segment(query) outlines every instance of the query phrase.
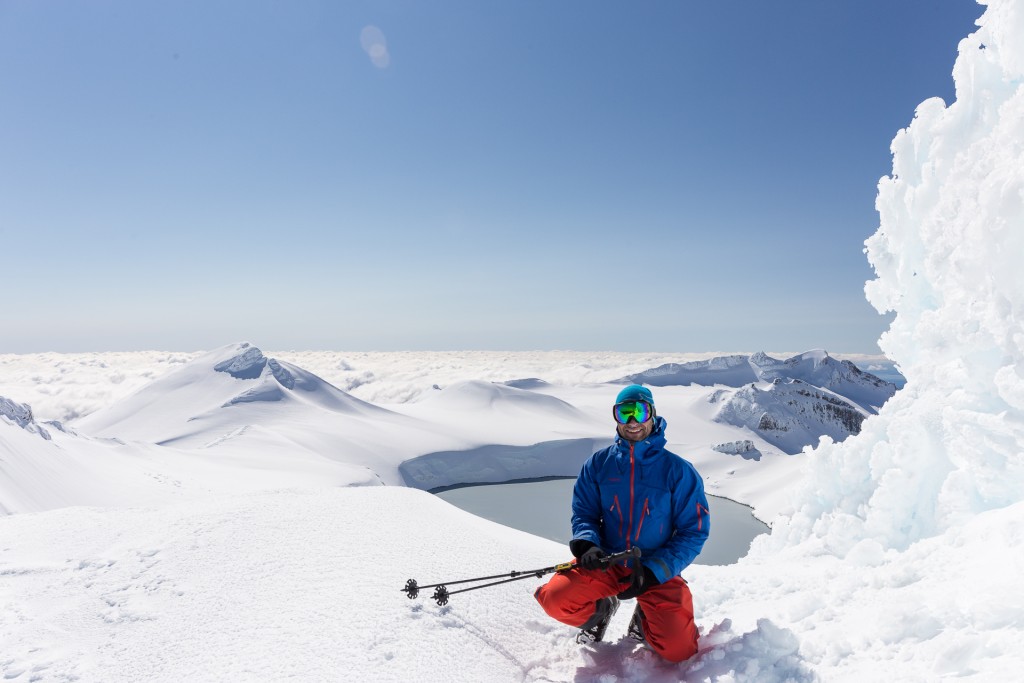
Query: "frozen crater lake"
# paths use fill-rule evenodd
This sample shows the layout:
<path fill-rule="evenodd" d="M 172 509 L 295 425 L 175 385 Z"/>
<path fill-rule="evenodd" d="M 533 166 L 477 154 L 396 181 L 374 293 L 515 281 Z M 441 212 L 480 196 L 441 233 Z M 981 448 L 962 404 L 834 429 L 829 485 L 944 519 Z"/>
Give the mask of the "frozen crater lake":
<path fill-rule="evenodd" d="M 456 506 L 480 517 L 539 536 L 567 544 L 571 537 L 570 521 L 572 491 L 576 478 L 554 478 L 541 480 L 448 487 L 432 491 L 438 496 Z M 696 564 L 721 565 L 732 564 L 747 553 L 753 539 L 758 535 L 769 531 L 769 527 L 752 515 L 751 508 L 725 498 L 708 496 L 712 520 L 711 533 Z"/>

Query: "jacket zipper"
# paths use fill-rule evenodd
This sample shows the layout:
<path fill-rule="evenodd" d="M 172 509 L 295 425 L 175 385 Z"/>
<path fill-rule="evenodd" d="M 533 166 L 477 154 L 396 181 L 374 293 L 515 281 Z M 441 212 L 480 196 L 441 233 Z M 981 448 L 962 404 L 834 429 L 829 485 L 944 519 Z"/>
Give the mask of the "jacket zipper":
<path fill-rule="evenodd" d="M 633 517 L 634 499 L 634 481 L 635 469 L 634 448 L 634 444 L 630 442 L 630 494 L 629 507 L 630 511 L 629 520 L 629 525 L 627 529 L 627 550 L 631 549 L 631 538 Z"/>

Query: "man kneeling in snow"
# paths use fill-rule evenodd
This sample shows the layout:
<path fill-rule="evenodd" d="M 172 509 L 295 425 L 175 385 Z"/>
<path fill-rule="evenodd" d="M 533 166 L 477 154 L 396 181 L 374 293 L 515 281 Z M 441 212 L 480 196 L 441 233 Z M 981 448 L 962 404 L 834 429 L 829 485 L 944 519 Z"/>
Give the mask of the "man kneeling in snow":
<path fill-rule="evenodd" d="M 689 658 L 698 651 L 691 593 L 679 573 L 694 561 L 708 537 L 710 523 L 708 505 L 701 478 L 691 463 L 666 450 L 665 419 L 656 415 L 651 390 L 634 384 L 620 391 L 613 408 L 618 437 L 612 446 L 594 453 L 583 466 L 573 490 L 571 551 L 578 561 L 572 570 L 557 574 L 534 595 L 547 614 L 563 623 L 580 628 L 579 642 L 601 641 L 620 600 L 636 598 L 637 602 L 628 633 L 668 660 L 676 662 Z M 641 548 L 641 559 L 608 566 L 605 557 L 635 547 Z"/>

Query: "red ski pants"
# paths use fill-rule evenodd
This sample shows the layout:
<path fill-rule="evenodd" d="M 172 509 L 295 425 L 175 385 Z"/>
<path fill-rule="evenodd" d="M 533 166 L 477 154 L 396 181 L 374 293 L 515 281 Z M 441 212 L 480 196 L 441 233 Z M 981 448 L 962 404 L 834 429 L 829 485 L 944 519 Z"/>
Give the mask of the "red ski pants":
<path fill-rule="evenodd" d="M 643 613 L 642 626 L 644 634 L 650 647 L 665 659 L 674 662 L 686 660 L 696 653 L 698 632 L 694 620 L 691 592 L 684 580 L 678 576 L 645 592 L 637 598 Z M 555 574 L 549 582 L 536 589 L 535 597 L 547 614 L 553 618 L 570 626 L 579 627 L 586 623 L 595 612 L 595 603 L 598 599 L 615 595 L 628 587 L 629 583 L 621 584 L 618 580 L 630 575 L 630 569 L 617 565 L 607 571 L 582 569 L 575 567 L 567 572 Z"/>

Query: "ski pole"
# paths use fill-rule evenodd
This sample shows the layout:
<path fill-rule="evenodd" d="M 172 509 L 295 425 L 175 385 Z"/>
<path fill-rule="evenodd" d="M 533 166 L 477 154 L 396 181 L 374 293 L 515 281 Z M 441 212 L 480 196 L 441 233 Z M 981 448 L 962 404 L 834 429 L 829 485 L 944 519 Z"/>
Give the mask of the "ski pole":
<path fill-rule="evenodd" d="M 445 605 L 451 595 L 487 587 L 535 577 L 539 578 L 551 573 L 558 573 L 568 571 L 575 566 L 572 562 L 568 562 L 535 570 L 513 571 L 509 573 L 445 582 L 420 586 L 415 579 L 409 579 L 400 591 L 405 592 L 409 599 L 416 599 L 421 589 L 435 588 L 432 598 L 441 606 Z M 601 560 L 602 568 L 606 569 L 616 562 L 631 559 L 639 559 L 641 555 L 641 549 L 634 547 L 629 550 L 609 555 Z M 483 581 L 490 581 L 494 579 L 499 580 L 454 591 L 449 591 L 447 586 Z"/>

